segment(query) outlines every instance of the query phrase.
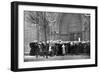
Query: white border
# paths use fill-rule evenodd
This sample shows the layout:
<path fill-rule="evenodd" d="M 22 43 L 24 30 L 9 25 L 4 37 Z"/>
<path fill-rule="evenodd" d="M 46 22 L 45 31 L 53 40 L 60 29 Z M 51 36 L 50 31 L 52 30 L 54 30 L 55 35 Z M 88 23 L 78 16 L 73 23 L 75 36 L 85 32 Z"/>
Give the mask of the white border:
<path fill-rule="evenodd" d="M 18 13 L 18 22 L 19 20 L 18 24 L 19 28 L 18 26 L 18 34 L 19 32 L 18 36 L 19 34 L 18 39 L 19 37 L 18 42 L 19 40 L 18 45 L 19 45 L 18 48 L 18 68 L 30 68 L 43 67 L 58 66 L 62 66 L 67 65 L 65 66 L 78 65 L 95 64 L 95 30 L 94 32 L 95 28 L 95 10 L 91 9 L 84 9 L 78 8 L 80 9 L 76 8 L 66 8 L 54 7 L 38 6 L 31 6 L 23 5 L 19 5 L 18 10 L 19 8 Z M 58 61 L 43 61 L 39 62 L 41 61 L 37 62 L 24 62 L 24 53 L 23 55 L 24 51 L 24 44 L 23 40 L 24 41 L 23 37 L 25 36 L 23 35 L 24 29 L 24 17 L 23 19 L 24 15 L 24 10 L 35 11 L 45 11 L 54 12 L 58 12 L 73 13 L 87 13 L 91 14 L 91 28 L 90 26 L 91 30 L 91 40 L 90 38 L 91 42 L 91 59 L 87 59 L 75 60 L 63 60 L 61 61 L 62 60 Z"/>

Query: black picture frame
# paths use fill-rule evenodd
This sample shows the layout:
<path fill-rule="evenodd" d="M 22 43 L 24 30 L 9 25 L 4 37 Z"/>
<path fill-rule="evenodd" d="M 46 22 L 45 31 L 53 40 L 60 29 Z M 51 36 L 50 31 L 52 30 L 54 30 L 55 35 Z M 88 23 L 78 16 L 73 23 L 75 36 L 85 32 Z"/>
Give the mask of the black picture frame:
<path fill-rule="evenodd" d="M 57 4 L 43 3 L 28 2 L 23 2 L 13 1 L 15 2 L 11 2 L 11 71 L 16 71 L 14 72 L 19 71 L 28 71 L 43 70 L 58 69 L 73 68 L 89 67 L 96 67 L 97 65 L 97 15 L 98 17 L 97 12 L 97 6 L 89 6 L 79 5 L 75 5 L 61 4 Z M 18 7 L 19 5 L 23 5 L 34 6 L 41 6 L 54 7 L 58 7 L 67 8 L 65 7 L 72 8 L 78 8 L 89 9 L 93 9 L 95 12 L 95 31 L 94 29 L 95 33 L 95 64 L 91 64 L 81 65 L 65 66 L 58 66 L 46 67 L 32 68 L 18 68 L 18 38 L 19 40 L 18 35 L 18 25 L 19 27 L 18 20 Z"/>

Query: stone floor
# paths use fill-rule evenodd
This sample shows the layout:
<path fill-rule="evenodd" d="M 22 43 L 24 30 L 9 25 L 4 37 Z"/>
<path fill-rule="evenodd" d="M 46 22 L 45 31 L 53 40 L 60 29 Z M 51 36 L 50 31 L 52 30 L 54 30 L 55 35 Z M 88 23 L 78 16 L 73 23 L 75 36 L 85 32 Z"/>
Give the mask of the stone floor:
<path fill-rule="evenodd" d="M 47 58 L 41 56 L 40 55 L 37 59 L 36 56 L 24 56 L 24 62 L 39 61 L 44 61 L 57 60 L 69 60 L 82 59 L 89 59 L 91 57 L 87 55 L 66 55 L 64 56 L 56 56 L 50 57 L 50 56 Z"/>

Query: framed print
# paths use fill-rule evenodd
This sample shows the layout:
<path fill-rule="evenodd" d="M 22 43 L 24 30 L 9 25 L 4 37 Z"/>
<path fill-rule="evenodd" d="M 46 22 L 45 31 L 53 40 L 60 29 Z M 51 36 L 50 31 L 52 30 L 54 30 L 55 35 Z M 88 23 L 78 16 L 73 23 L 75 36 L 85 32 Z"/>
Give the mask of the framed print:
<path fill-rule="evenodd" d="M 43 3 L 23 2 L 12 2 L 11 5 L 11 70 L 14 71 L 22 71 L 39 70 L 58 69 L 70 68 L 91 67 L 97 66 L 97 7 L 95 6 L 89 6 L 75 5 L 55 4 Z"/>

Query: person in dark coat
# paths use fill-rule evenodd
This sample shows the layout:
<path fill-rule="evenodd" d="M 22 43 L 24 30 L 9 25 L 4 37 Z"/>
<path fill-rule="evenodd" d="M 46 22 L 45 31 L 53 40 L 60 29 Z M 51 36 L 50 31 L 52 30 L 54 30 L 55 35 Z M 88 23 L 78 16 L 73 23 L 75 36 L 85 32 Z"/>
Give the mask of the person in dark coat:
<path fill-rule="evenodd" d="M 75 44 L 72 42 L 70 47 L 71 55 L 74 55 L 75 53 Z"/>
<path fill-rule="evenodd" d="M 67 56 L 69 51 L 68 48 L 68 44 L 66 42 L 65 47 L 66 54 Z"/>
<path fill-rule="evenodd" d="M 41 47 L 42 51 L 41 54 L 44 58 L 45 56 L 44 51 L 46 50 L 44 49 L 45 47 L 43 43 L 41 43 Z"/>
<path fill-rule="evenodd" d="M 49 49 L 49 45 L 50 44 L 46 43 L 45 48 L 46 51 L 45 52 L 46 58 L 48 58 Z"/>
<path fill-rule="evenodd" d="M 59 43 L 58 46 L 58 55 L 62 55 L 62 44 Z"/>
<path fill-rule="evenodd" d="M 39 50 L 38 43 L 35 43 L 35 47 L 33 48 L 35 48 L 36 58 L 38 58 L 39 54 Z"/>
<path fill-rule="evenodd" d="M 35 50 L 34 46 L 35 48 L 35 43 L 33 42 L 32 41 L 29 45 L 31 49 L 29 55 L 34 56 L 35 54 Z"/>
<path fill-rule="evenodd" d="M 71 50 L 70 45 L 71 47 L 70 42 L 67 43 L 68 50 L 68 54 L 71 54 Z"/>
<path fill-rule="evenodd" d="M 48 48 L 49 44 L 43 43 L 41 44 L 42 52 L 42 56 L 48 58 Z"/>
<path fill-rule="evenodd" d="M 55 45 L 55 53 L 56 57 L 58 54 L 58 50 L 59 48 L 57 42 Z"/>

